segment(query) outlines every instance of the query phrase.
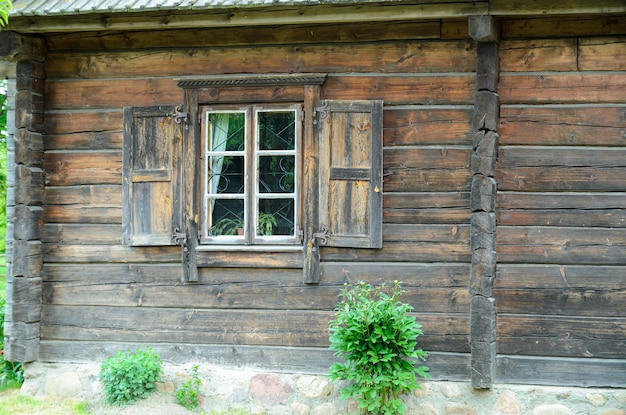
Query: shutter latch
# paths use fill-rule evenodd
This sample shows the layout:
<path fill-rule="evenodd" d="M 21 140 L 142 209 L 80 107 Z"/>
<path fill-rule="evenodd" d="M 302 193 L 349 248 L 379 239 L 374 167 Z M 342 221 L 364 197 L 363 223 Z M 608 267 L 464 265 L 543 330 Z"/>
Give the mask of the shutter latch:
<path fill-rule="evenodd" d="M 313 112 L 313 124 L 317 124 L 317 115 L 319 114 L 320 121 L 326 118 L 329 110 L 329 105 L 328 101 L 322 101 L 320 106 L 314 107 Z"/>
<path fill-rule="evenodd" d="M 173 238 L 174 243 L 178 245 L 186 245 L 187 241 L 187 234 L 185 233 L 180 232 L 180 228 L 175 228 L 175 229 L 172 236 Z"/>
<path fill-rule="evenodd" d="M 320 232 L 314 233 L 313 234 L 311 240 L 311 242 L 313 245 L 312 251 L 316 251 L 319 245 L 325 245 L 329 242 L 330 235 L 327 228 L 323 227 L 322 227 Z"/>

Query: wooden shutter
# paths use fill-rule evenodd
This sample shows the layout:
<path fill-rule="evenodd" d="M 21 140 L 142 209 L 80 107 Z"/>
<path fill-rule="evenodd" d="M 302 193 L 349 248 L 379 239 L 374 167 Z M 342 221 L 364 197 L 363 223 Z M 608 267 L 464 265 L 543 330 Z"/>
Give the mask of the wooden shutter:
<path fill-rule="evenodd" d="M 124 245 L 139 246 L 174 245 L 173 233 L 180 225 L 179 175 L 182 134 L 181 125 L 174 120 L 175 106 L 124 108 L 123 179 L 123 241 Z"/>
<path fill-rule="evenodd" d="M 319 167 L 320 180 L 319 197 L 319 233 L 328 232 L 326 240 L 318 238 L 322 245 L 338 247 L 375 248 L 382 248 L 382 128 L 383 108 L 382 101 L 342 101 L 326 100 L 318 107 L 319 145 L 320 158 Z"/>

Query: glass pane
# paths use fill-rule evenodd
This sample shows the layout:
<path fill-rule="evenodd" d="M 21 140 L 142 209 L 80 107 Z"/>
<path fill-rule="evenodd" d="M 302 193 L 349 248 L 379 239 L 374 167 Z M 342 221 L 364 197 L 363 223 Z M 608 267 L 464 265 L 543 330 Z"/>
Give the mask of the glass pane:
<path fill-rule="evenodd" d="M 208 160 L 208 183 L 207 194 L 221 194 L 225 193 L 234 194 L 243 194 L 245 189 L 244 184 L 244 156 L 210 156 Z"/>
<path fill-rule="evenodd" d="M 209 136 L 209 142 L 207 147 L 208 151 L 244 151 L 245 147 L 245 113 L 208 113 Z"/>
<path fill-rule="evenodd" d="M 259 143 L 258 148 L 261 150 L 295 150 L 295 111 L 287 111 L 283 112 L 275 111 L 268 112 L 260 111 L 258 114 Z"/>
<path fill-rule="evenodd" d="M 295 236 L 294 223 L 295 219 L 294 212 L 294 208 L 295 204 L 293 199 L 260 199 L 259 204 L 257 234 L 261 236 L 277 235 L 288 236 Z"/>
<path fill-rule="evenodd" d="M 208 202 L 209 215 L 210 220 L 209 227 L 209 236 L 232 235 L 243 235 L 243 231 L 245 227 L 244 220 L 244 201 L 241 199 L 210 199 Z"/>
<path fill-rule="evenodd" d="M 258 159 L 258 188 L 260 193 L 292 193 L 294 190 L 295 156 L 260 156 Z"/>

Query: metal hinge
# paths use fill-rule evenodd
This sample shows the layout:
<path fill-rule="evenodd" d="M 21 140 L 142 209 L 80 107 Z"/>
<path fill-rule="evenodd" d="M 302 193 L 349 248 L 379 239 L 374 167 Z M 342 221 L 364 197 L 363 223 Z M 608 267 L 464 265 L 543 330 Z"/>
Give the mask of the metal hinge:
<path fill-rule="evenodd" d="M 322 227 L 320 232 L 314 233 L 313 234 L 311 240 L 311 241 L 313 245 L 312 251 L 316 251 L 318 246 L 321 245 L 326 245 L 328 242 L 330 237 L 330 233 L 326 227 Z"/>
<path fill-rule="evenodd" d="M 186 245 L 187 241 L 187 234 L 182 232 L 181 233 L 179 228 L 175 228 L 172 236 L 173 238 L 173 242 L 177 245 Z"/>
<path fill-rule="evenodd" d="M 189 119 L 189 113 L 185 112 L 182 112 L 182 107 L 178 106 L 175 110 L 175 113 L 173 114 L 174 120 L 177 124 L 179 124 L 183 122 L 187 123 Z"/>
<path fill-rule="evenodd" d="M 314 119 L 312 123 L 317 124 L 317 117 L 319 113 L 319 119 L 322 120 L 326 118 L 328 113 L 329 108 L 329 104 L 328 101 L 322 101 L 320 106 L 314 107 L 313 111 L 313 115 Z"/>

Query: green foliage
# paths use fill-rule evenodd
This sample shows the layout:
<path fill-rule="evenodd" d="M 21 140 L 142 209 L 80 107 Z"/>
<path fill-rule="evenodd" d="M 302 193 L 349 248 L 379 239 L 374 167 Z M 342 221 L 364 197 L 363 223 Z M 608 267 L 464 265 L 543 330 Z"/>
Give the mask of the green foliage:
<path fill-rule="evenodd" d="M 13 7 L 11 1 L 9 0 L 0 0 L 0 26 L 5 26 L 8 22 L 8 20 L 9 14 Z"/>
<path fill-rule="evenodd" d="M 180 389 L 178 389 L 175 395 L 178 403 L 187 409 L 192 410 L 196 408 L 200 405 L 200 386 L 202 382 L 198 375 L 198 365 L 194 365 L 192 369 L 192 377 L 186 381 L 184 383 Z"/>
<path fill-rule="evenodd" d="M 162 367 L 162 362 L 158 355 L 150 348 L 146 347 L 145 349 L 137 349 L 133 354 L 129 351 L 118 351 L 115 356 L 103 361 L 99 377 L 104 386 L 105 402 L 112 405 L 121 405 L 134 403 L 137 399 L 146 397 L 156 389 L 155 381 L 158 381 L 160 372 Z"/>
<path fill-rule="evenodd" d="M 342 291 L 342 301 L 338 304 L 334 320 L 329 323 L 330 341 L 330 349 L 345 359 L 345 363 L 336 363 L 331 366 L 329 376 L 333 381 L 342 380 L 351 381 L 349 385 L 340 391 L 343 399 L 354 397 L 362 414 L 382 414 L 386 415 L 403 414 L 405 407 L 399 396 L 421 386 L 417 382 L 417 376 L 429 379 L 428 368 L 424 366 L 418 366 L 417 361 L 426 359 L 426 353 L 420 349 L 416 349 L 418 336 L 422 334 L 421 327 L 412 316 L 408 315 L 412 307 L 399 301 L 402 292 L 399 282 L 395 281 L 392 290 L 386 290 L 384 284 L 379 289 L 361 282 L 350 288 L 346 285 Z"/>
<path fill-rule="evenodd" d="M 24 376 L 22 363 L 8 361 L 4 359 L 4 326 L 5 308 L 6 302 L 5 298 L 0 298 L 0 352 L 3 355 L 0 355 L 0 391 L 3 390 L 15 388 L 19 388 L 24 381 Z"/>

